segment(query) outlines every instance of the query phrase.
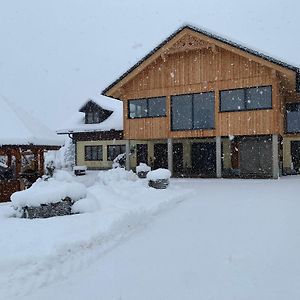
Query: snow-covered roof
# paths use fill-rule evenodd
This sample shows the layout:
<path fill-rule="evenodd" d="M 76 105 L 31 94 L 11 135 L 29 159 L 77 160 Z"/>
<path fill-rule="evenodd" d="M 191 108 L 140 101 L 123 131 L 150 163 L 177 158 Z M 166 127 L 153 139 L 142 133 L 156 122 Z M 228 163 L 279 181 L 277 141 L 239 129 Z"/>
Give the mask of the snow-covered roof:
<path fill-rule="evenodd" d="M 57 130 L 57 134 L 62 134 L 78 132 L 95 132 L 100 131 L 119 130 L 123 130 L 123 102 L 116 100 L 100 95 L 86 100 L 83 104 L 80 109 L 85 106 L 88 102 L 92 101 L 103 109 L 110 111 L 112 111 L 112 113 L 107 119 L 100 123 L 92 124 L 85 124 L 85 114 L 81 112 L 78 112 L 71 117 L 62 127 L 61 129 Z"/>
<path fill-rule="evenodd" d="M 26 145 L 49 146 L 61 146 L 64 142 L 61 138 L 56 135 L 54 131 L 51 130 L 40 121 L 34 117 L 28 112 L 23 109 L 13 102 L 4 97 L 0 95 L 0 129 L 1 127 L 0 136 L 0 146 L 7 145 Z"/>

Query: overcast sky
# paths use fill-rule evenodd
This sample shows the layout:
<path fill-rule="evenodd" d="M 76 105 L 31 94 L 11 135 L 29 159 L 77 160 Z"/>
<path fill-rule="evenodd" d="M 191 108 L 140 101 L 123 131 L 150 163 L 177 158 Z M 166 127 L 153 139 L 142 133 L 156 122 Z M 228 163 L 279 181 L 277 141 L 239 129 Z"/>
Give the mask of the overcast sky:
<path fill-rule="evenodd" d="M 57 129 L 70 114 L 74 114 L 86 99 L 97 94 L 155 46 L 184 23 L 188 23 L 229 38 L 298 66 L 300 65 L 300 0 L 253 0 L 249 1 L 237 0 L 203 0 L 168 1 L 156 0 L 146 1 L 106 0 L 53 0 L 49 1 L 29 0 L 12 1 L 0 0 L 0 93 L 39 117 L 51 128 Z"/>

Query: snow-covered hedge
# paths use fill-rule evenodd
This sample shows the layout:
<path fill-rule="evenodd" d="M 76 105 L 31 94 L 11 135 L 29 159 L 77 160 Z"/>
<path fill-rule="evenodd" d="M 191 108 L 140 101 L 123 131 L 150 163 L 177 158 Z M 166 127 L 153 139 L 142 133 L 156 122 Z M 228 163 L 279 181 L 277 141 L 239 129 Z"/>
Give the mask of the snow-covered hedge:
<path fill-rule="evenodd" d="M 143 172 L 147 172 L 151 171 L 151 167 L 144 163 L 140 163 L 136 168 L 136 173 Z"/>
<path fill-rule="evenodd" d="M 105 185 L 108 185 L 112 183 L 118 185 L 118 182 L 123 181 L 136 181 L 138 178 L 136 174 L 134 172 L 130 171 L 126 171 L 125 169 L 121 168 L 114 168 L 116 169 L 111 169 L 107 171 L 100 171 L 98 175 L 98 182 Z"/>
<path fill-rule="evenodd" d="M 16 209 L 20 209 L 24 207 L 37 207 L 43 204 L 57 203 L 68 197 L 74 202 L 87 196 L 87 191 L 86 187 L 82 184 L 74 181 L 73 177 L 69 173 L 65 171 L 60 170 L 55 173 L 53 177 L 46 180 L 42 179 L 38 179 L 29 189 L 21 191 L 15 193 L 11 196 L 11 200 L 13 205 Z"/>
<path fill-rule="evenodd" d="M 170 179 L 171 175 L 171 173 L 168 169 L 164 169 L 160 168 L 159 169 L 152 171 L 147 174 L 147 179 L 153 181 L 155 181 L 165 179 L 167 180 Z"/>

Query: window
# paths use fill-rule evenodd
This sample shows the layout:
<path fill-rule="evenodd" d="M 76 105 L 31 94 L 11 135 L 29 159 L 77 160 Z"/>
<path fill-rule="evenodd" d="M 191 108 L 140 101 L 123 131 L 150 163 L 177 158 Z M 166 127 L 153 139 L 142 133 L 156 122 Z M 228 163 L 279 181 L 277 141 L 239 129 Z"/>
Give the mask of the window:
<path fill-rule="evenodd" d="M 286 105 L 286 132 L 289 133 L 296 133 L 300 132 L 300 103 L 289 103 L 287 104 Z"/>
<path fill-rule="evenodd" d="M 110 145 L 108 146 L 107 147 L 107 159 L 108 161 L 112 161 L 120 154 L 122 154 L 126 152 L 125 145 Z"/>
<path fill-rule="evenodd" d="M 156 97 L 154 98 L 143 99 L 131 100 L 129 102 L 129 118 L 138 118 L 155 117 L 159 117 L 166 116 L 166 98 L 164 97 Z"/>
<path fill-rule="evenodd" d="M 214 127 L 214 92 L 207 92 L 209 93 L 190 94 L 184 95 L 172 96 L 171 100 L 172 110 L 172 130 L 210 129 Z"/>
<path fill-rule="evenodd" d="M 85 146 L 85 160 L 88 161 L 99 161 L 103 160 L 103 150 L 102 145 L 98 145 L 100 146 Z"/>
<path fill-rule="evenodd" d="M 220 112 L 241 111 L 247 110 L 266 109 L 272 109 L 272 86 L 266 86 L 264 87 L 257 87 L 241 89 L 230 90 L 222 91 L 220 93 Z"/>
<path fill-rule="evenodd" d="M 86 112 L 86 124 L 89 124 L 100 123 L 100 116 L 99 111 L 88 111 L 90 112 Z"/>

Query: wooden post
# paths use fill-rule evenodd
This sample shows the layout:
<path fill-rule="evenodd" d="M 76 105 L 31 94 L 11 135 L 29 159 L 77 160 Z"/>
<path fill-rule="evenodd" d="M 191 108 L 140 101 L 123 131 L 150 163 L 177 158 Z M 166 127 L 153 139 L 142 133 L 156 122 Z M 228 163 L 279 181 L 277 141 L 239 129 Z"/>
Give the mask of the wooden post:
<path fill-rule="evenodd" d="M 39 176 L 45 175 L 44 174 L 44 149 L 39 149 L 39 168 L 38 173 L 39 171 Z"/>
<path fill-rule="evenodd" d="M 221 155 L 222 155 L 221 150 L 221 138 L 222 137 L 218 136 L 216 138 L 216 176 L 217 178 L 221 178 L 222 174 L 222 170 Z"/>
<path fill-rule="evenodd" d="M 168 168 L 172 175 L 173 171 L 173 140 L 170 138 L 169 137 L 167 141 L 168 155 Z"/>
<path fill-rule="evenodd" d="M 130 170 L 130 140 L 126 140 L 125 142 L 126 144 L 125 143 L 125 148 L 126 152 L 125 150 L 126 155 L 125 153 L 126 157 L 126 170 L 130 171 L 128 170 Z"/>
<path fill-rule="evenodd" d="M 15 170 L 16 174 L 15 175 L 17 179 L 19 179 L 22 167 L 21 150 L 20 148 L 15 148 L 13 154 L 14 152 L 16 167 L 16 172 Z"/>
<path fill-rule="evenodd" d="M 273 171 L 272 169 L 273 177 L 274 179 L 278 179 L 279 175 L 279 153 L 278 140 L 278 136 L 277 134 L 273 134 L 272 137 L 272 153 Z"/>
<path fill-rule="evenodd" d="M 12 161 L 12 150 L 11 149 L 7 149 L 7 166 L 10 167 L 11 167 Z"/>

